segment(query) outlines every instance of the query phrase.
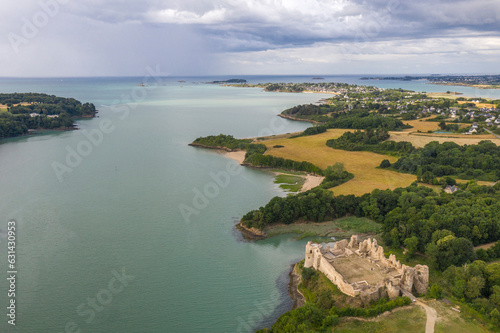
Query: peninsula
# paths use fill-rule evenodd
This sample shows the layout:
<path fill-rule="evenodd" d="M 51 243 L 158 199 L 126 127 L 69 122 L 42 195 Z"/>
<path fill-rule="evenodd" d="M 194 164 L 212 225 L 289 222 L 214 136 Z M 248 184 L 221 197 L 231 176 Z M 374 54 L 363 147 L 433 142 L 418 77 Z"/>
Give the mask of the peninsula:
<path fill-rule="evenodd" d="M 27 134 L 32 131 L 52 129 L 53 130 L 67 130 L 74 129 L 74 120 L 78 118 L 90 118 L 94 117 L 97 111 L 93 103 L 82 103 L 76 99 L 59 97 L 40 93 L 10 93 L 8 94 L 0 94 L 0 138 L 13 137 Z"/>

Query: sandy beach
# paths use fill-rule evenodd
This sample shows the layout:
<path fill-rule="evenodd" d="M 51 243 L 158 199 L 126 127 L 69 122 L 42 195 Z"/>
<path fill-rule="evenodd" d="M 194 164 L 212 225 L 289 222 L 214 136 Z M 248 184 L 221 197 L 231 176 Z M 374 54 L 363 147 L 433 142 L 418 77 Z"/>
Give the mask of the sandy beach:
<path fill-rule="evenodd" d="M 224 151 L 220 151 L 221 153 L 222 154 L 228 158 L 232 159 L 236 161 L 240 164 L 241 164 L 244 162 L 246 151 L 234 151 L 230 152 Z"/>
<path fill-rule="evenodd" d="M 326 177 L 321 176 L 311 175 L 312 174 L 307 174 L 305 177 L 305 182 L 300 191 L 300 192 L 304 192 L 309 190 L 315 187 L 319 186 L 324 179 Z"/>

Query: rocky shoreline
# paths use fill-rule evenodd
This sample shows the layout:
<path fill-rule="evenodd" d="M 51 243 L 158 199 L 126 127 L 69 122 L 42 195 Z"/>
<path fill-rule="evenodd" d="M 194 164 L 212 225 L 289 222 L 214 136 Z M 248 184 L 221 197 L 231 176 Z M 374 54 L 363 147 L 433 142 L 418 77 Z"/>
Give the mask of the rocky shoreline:
<path fill-rule="evenodd" d="M 243 225 L 240 221 L 236 226 L 237 229 L 241 232 L 245 239 L 250 240 L 259 240 L 267 238 L 267 234 L 263 231 L 256 228 L 249 228 Z"/>
<path fill-rule="evenodd" d="M 301 282 L 301 276 L 296 272 L 296 268 L 298 263 L 295 263 L 297 264 L 293 265 L 289 274 L 289 279 L 288 292 L 290 296 L 293 301 L 293 309 L 299 308 L 305 304 L 306 300 L 304 296 L 298 289 L 298 287 Z"/>
<path fill-rule="evenodd" d="M 193 142 L 193 143 L 188 144 L 188 146 L 192 146 L 197 147 L 208 149 L 221 150 L 228 152 L 233 152 L 237 150 L 230 149 L 226 147 L 220 146 L 209 146 Z"/>
<path fill-rule="evenodd" d="M 323 124 L 320 122 L 316 121 L 307 119 L 303 119 L 297 118 L 290 116 L 282 114 L 277 115 L 282 118 L 290 120 L 299 121 L 309 122 L 315 124 Z"/>

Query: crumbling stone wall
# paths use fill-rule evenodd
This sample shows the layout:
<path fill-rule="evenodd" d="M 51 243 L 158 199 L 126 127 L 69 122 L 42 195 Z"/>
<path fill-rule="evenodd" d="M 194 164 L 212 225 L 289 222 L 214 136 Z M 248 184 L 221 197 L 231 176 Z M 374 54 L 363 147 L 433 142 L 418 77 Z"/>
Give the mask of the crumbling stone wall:
<path fill-rule="evenodd" d="M 304 267 L 311 267 L 323 273 L 344 293 L 353 297 L 359 295 L 366 300 L 377 300 L 383 297 L 387 296 L 392 299 L 398 297 L 401 292 L 401 288 L 410 292 L 414 291 L 418 294 L 422 294 L 427 292 L 429 277 L 429 271 L 427 266 L 423 265 L 417 265 L 413 267 L 402 265 L 392 253 L 387 259 L 384 253 L 383 247 L 379 246 L 376 239 L 367 239 L 360 242 L 357 235 L 353 235 L 348 243 L 346 239 L 336 242 L 333 248 L 327 247 L 325 250 L 322 245 L 310 242 L 306 246 L 305 262 Z M 372 285 L 360 284 L 359 281 L 351 282 L 347 281 L 335 268 L 328 260 L 326 256 L 331 260 L 340 257 L 347 257 L 355 255 L 375 263 L 380 269 L 384 269 L 391 277 L 376 285 Z"/>

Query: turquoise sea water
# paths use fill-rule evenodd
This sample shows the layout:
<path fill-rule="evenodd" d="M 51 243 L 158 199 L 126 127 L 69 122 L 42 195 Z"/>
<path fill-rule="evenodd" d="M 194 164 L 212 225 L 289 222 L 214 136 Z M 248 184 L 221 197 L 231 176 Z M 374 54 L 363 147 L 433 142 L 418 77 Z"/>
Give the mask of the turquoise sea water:
<path fill-rule="evenodd" d="M 0 79 L 0 92 L 43 92 L 94 103 L 99 110 L 98 118 L 78 121 L 79 130 L 4 140 L 0 143 L 0 267 L 4 276 L 0 281 L 0 332 L 228 332 L 248 332 L 270 324 L 282 313 L 290 309 L 291 302 L 286 292 L 288 273 L 291 264 L 303 257 L 304 242 L 283 236 L 257 242 L 243 242 L 233 227 L 236 220 L 248 211 L 263 205 L 276 195 L 286 195 L 273 181 L 273 175 L 243 167 L 217 153 L 188 146 L 197 136 L 223 133 L 242 138 L 299 131 L 309 126 L 305 123 L 288 121 L 275 116 L 283 110 L 297 104 L 315 102 L 328 95 L 315 94 L 266 93 L 259 89 L 224 87 L 200 83 L 221 78 L 183 78 L 187 82 L 178 83 L 179 78 L 166 78 L 160 85 L 152 84 L 146 88 L 137 87 L 143 78 L 64 78 L 60 79 Z M 16 327 L 7 324 L 7 221 L 16 221 L 17 234 Z M 359 81 L 359 77 L 324 77 L 329 80 L 361 84 L 395 85 L 406 89 L 443 91 L 442 87 L 416 82 Z M 245 77 L 251 82 L 292 82 L 311 81 L 311 77 Z M 467 87 L 445 87 L 456 92 Z"/>

